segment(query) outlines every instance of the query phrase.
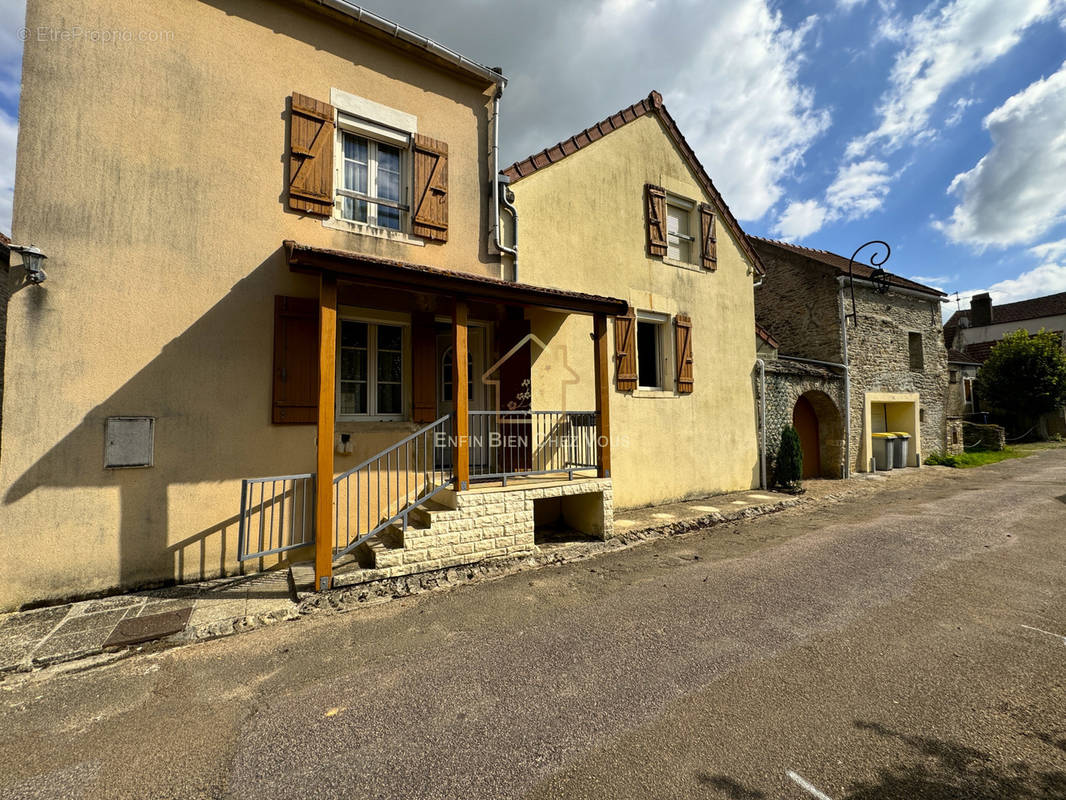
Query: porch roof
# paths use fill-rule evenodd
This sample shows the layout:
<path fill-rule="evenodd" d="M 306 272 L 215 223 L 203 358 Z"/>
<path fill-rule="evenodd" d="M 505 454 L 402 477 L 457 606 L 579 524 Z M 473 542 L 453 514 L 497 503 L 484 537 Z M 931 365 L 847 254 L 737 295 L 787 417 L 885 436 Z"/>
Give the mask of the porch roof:
<path fill-rule="evenodd" d="M 617 298 L 511 282 L 496 278 L 370 256 L 355 252 L 315 247 L 284 239 L 283 244 L 290 269 L 297 272 L 332 272 L 340 278 L 371 286 L 415 292 L 434 292 L 468 299 L 547 308 L 575 313 L 620 316 L 628 311 L 628 302 Z"/>

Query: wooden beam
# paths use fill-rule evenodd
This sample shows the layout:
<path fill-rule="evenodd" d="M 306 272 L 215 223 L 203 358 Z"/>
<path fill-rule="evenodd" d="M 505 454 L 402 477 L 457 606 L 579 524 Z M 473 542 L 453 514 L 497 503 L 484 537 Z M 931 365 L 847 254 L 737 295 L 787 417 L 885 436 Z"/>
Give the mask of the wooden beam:
<path fill-rule="evenodd" d="M 333 505 L 336 363 L 337 317 L 337 281 L 335 275 L 323 273 L 320 280 L 319 307 L 319 385 L 318 398 L 315 551 L 315 587 L 319 592 L 332 586 L 332 552 L 334 536 L 333 525 L 334 516 Z"/>
<path fill-rule="evenodd" d="M 453 390 L 455 423 L 454 430 L 456 439 L 453 454 L 453 461 L 457 490 L 469 489 L 469 433 L 468 370 L 468 306 L 466 300 L 456 298 L 453 314 Z"/>
<path fill-rule="evenodd" d="M 595 408 L 597 415 L 596 433 L 597 451 L 598 477 L 610 477 L 611 470 L 610 423 L 610 391 L 608 362 L 607 317 L 603 314 L 595 314 L 594 319 L 594 328 L 593 332 L 594 350 Z"/>

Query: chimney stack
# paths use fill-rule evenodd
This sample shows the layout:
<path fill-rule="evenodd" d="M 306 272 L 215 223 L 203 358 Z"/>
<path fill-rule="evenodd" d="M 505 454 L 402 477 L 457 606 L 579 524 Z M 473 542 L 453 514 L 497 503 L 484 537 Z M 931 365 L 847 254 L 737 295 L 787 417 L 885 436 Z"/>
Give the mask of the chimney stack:
<path fill-rule="evenodd" d="M 992 303 L 990 295 L 987 292 L 971 297 L 970 308 L 970 323 L 971 327 L 986 326 L 992 324 Z"/>

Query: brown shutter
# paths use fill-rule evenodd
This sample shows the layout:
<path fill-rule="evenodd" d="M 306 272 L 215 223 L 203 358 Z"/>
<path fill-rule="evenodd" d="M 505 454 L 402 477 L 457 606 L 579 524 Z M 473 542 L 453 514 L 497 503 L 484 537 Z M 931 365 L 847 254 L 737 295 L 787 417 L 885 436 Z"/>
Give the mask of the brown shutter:
<path fill-rule="evenodd" d="M 291 97 L 289 180 L 289 208 L 314 215 L 331 216 L 333 207 L 333 183 L 334 111 L 331 105 L 294 92 Z"/>
<path fill-rule="evenodd" d="M 276 424 L 317 424 L 318 393 L 318 300 L 314 298 L 302 298 L 275 296 L 273 410 L 272 421 Z"/>
<path fill-rule="evenodd" d="M 717 270 L 716 245 L 715 216 L 710 206 L 702 203 L 699 208 L 700 214 L 701 236 L 701 264 L 704 269 Z"/>
<path fill-rule="evenodd" d="M 435 421 L 437 417 L 437 407 L 436 336 L 434 325 L 434 314 L 427 312 L 413 314 L 412 320 L 413 421 L 417 423 L 427 423 Z"/>
<path fill-rule="evenodd" d="M 665 256 L 667 252 L 666 213 L 666 194 L 663 188 L 650 184 L 645 184 L 645 193 L 646 226 L 648 254 L 652 256 Z"/>
<path fill-rule="evenodd" d="M 413 155 L 414 197 L 412 219 L 412 230 L 415 235 L 435 241 L 446 242 L 448 231 L 448 145 L 443 142 L 416 133 L 413 137 Z"/>
<path fill-rule="evenodd" d="M 677 391 L 683 394 L 692 393 L 693 386 L 692 324 L 689 315 L 678 314 L 675 318 L 676 369 Z"/>
<path fill-rule="evenodd" d="M 629 309 L 625 315 L 616 317 L 614 322 L 615 332 L 616 386 L 619 391 L 631 391 L 637 389 L 636 335 L 635 337 L 636 319 L 634 309 Z"/>

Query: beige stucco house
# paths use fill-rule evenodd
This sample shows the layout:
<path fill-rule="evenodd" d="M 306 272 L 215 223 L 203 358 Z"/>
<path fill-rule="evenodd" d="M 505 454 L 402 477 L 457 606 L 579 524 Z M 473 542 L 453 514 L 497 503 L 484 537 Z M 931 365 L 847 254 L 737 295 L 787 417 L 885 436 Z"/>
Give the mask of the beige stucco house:
<path fill-rule="evenodd" d="M 312 558 L 319 587 L 343 566 L 372 576 L 424 570 L 530 551 L 535 523 L 558 519 L 596 535 L 609 535 L 611 491 L 606 390 L 608 319 L 627 313 L 627 302 L 568 272 L 520 285 L 502 274 L 497 238 L 494 129 L 505 79 L 496 71 L 343 1 L 269 2 L 178 0 L 165 3 L 29 0 L 11 240 L 40 247 L 47 257 L 47 280 L 33 284 L 15 254 L 9 272 L 0 472 L 0 609 L 96 592 L 282 567 Z M 602 377 L 582 384 L 604 388 L 566 406 L 529 406 L 530 366 L 509 355 L 527 334 L 524 320 L 549 312 L 575 331 L 571 354 Z M 730 244 L 723 248 L 718 273 L 692 276 L 739 288 L 750 268 Z M 74 29 L 132 32 L 110 43 L 51 35 Z M 662 180 L 695 200 L 695 184 L 673 166 Z M 749 463 L 730 466 L 720 485 L 751 481 Z M 721 307 L 751 314 L 739 291 Z M 743 443 L 748 420 L 720 441 Z M 531 473 L 545 476 L 534 486 L 506 480 Z"/>
<path fill-rule="evenodd" d="M 517 271 L 522 282 L 602 293 L 627 300 L 631 310 L 612 325 L 609 405 L 612 429 L 612 482 L 616 506 L 637 506 L 755 486 L 759 480 L 759 459 L 752 371 L 755 360 L 753 286 L 762 270 L 761 262 L 656 92 L 647 97 L 589 128 L 506 169 L 519 220 Z M 532 363 L 532 408 L 590 407 L 595 390 L 587 330 L 581 319 L 538 310 L 528 316 L 532 333 L 553 345 Z M 578 381 L 561 380 L 560 356 L 550 357 L 550 351 L 566 354 L 569 367 L 581 377 Z"/>

